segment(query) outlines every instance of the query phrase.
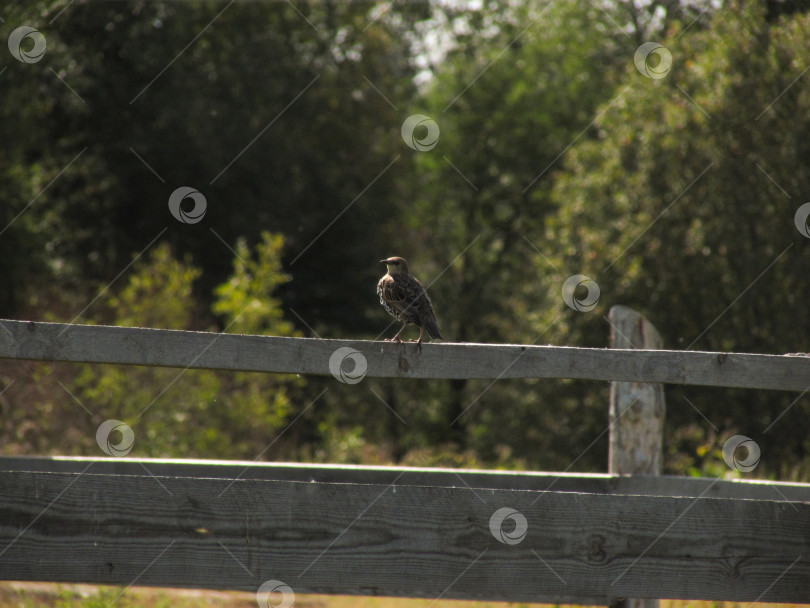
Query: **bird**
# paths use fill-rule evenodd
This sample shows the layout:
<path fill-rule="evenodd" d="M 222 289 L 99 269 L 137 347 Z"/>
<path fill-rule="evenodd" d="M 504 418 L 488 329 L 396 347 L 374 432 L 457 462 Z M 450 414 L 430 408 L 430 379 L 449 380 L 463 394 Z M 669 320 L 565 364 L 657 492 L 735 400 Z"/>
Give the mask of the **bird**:
<path fill-rule="evenodd" d="M 424 333 L 427 332 L 431 339 L 443 339 L 436 318 L 431 301 L 425 289 L 415 276 L 410 274 L 406 260 L 400 257 L 394 256 L 379 261 L 387 266 L 387 273 L 378 281 L 377 290 L 381 304 L 389 314 L 404 324 L 393 338 L 385 340 L 390 341 L 403 342 L 399 337 L 409 324 L 419 327 L 420 331 L 419 337 L 416 341 L 421 352 L 421 345 Z"/>

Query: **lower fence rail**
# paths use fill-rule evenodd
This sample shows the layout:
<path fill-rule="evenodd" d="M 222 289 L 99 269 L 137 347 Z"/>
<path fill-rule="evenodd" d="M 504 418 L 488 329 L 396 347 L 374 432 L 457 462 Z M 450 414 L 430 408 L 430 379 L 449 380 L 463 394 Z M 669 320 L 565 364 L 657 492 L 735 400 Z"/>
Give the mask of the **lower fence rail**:
<path fill-rule="evenodd" d="M 788 602 L 810 601 L 810 485 L 659 477 L 500 472 L 380 467 L 320 466 L 138 459 L 36 458 L 0 458 L 0 579 L 12 580 L 160 586 L 258 591 L 271 588 L 289 592 L 537 602 L 608 604 L 625 597 Z"/>

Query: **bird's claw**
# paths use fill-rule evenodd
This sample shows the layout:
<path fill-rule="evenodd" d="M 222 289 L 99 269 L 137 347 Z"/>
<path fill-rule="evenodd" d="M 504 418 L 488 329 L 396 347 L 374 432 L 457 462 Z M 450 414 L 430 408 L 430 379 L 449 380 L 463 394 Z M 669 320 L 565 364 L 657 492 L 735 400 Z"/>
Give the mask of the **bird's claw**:
<path fill-rule="evenodd" d="M 413 343 L 415 342 L 416 343 L 418 348 L 418 351 L 421 355 L 421 349 L 422 343 L 421 339 L 416 340 L 412 339 L 409 339 L 409 342 Z"/>

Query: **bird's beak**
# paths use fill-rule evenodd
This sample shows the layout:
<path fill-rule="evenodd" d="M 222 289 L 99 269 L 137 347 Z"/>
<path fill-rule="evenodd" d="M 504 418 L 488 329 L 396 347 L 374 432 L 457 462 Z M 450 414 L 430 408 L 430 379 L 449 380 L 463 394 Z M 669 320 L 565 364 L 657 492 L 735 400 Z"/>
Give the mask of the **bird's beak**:
<path fill-rule="evenodd" d="M 386 259 L 382 259 L 384 260 L 380 260 L 380 263 L 387 264 L 388 262 L 388 260 Z"/>

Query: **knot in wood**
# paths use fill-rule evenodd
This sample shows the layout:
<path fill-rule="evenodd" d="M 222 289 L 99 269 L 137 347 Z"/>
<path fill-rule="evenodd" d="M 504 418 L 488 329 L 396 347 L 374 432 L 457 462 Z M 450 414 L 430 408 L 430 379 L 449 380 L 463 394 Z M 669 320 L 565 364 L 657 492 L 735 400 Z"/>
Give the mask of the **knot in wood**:
<path fill-rule="evenodd" d="M 604 548 L 607 539 L 602 535 L 598 534 L 591 534 L 587 540 L 587 560 L 594 563 L 601 563 L 605 561 L 607 557 Z"/>

